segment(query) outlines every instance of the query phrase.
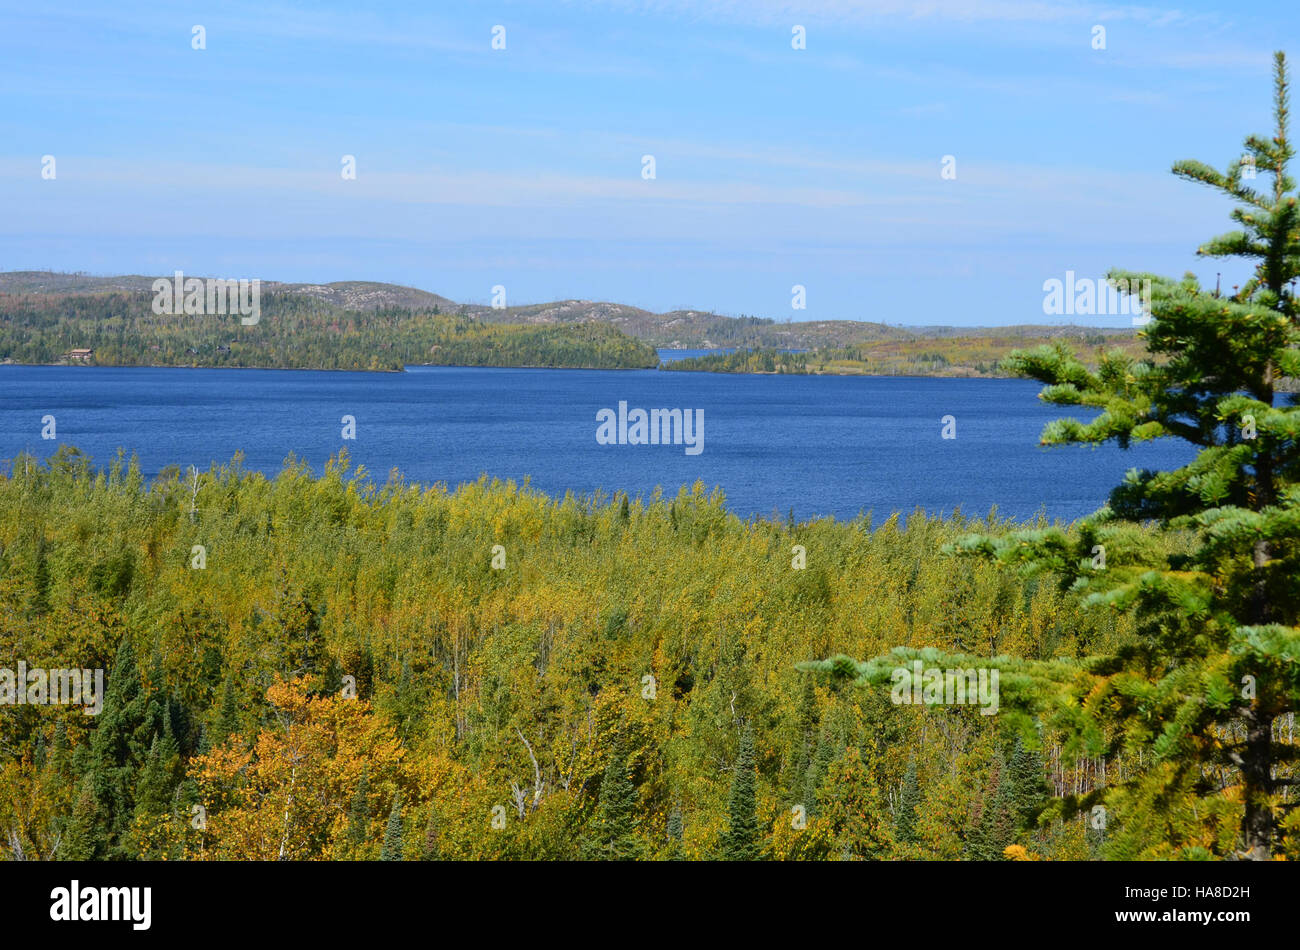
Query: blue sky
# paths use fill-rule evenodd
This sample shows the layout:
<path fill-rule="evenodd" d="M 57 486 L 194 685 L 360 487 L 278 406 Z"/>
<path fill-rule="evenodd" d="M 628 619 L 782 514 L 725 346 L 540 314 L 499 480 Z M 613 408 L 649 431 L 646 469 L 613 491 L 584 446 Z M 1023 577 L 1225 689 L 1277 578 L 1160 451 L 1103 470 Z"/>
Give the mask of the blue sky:
<path fill-rule="evenodd" d="M 657 310 L 691 307 L 788 319 L 863 319 L 905 324 L 1062 322 L 1042 314 L 1043 282 L 1068 271 L 1098 277 L 1113 265 L 1238 282 L 1242 270 L 1194 257 L 1197 242 L 1230 228 L 1226 201 L 1167 172 L 1174 159 L 1197 158 L 1222 166 L 1240 157 L 1244 134 L 1270 131 L 1270 52 L 1285 48 L 1300 65 L 1300 26 L 1291 2 L 1111 6 L 1026 0 L 879 2 L 736 0 L 515 3 L 13 3 L 0 1 L 0 270 L 51 269 L 107 274 L 172 272 L 299 281 L 366 279 L 398 282 L 485 304 L 501 284 L 510 304 L 572 298 L 614 300 Z M 806 310 L 791 309 L 791 287 L 806 286 Z M 356 156 L 356 180 L 341 178 L 342 155 Z M 1128 316 L 1075 319 L 1079 322 L 1127 326 Z M 206 28 L 206 50 L 191 49 L 192 26 Z M 656 179 L 642 180 L 642 155 L 654 155 Z M 791 49 L 793 26 L 806 28 L 806 50 Z M 940 177 L 943 155 L 956 158 L 956 179 Z M 491 49 L 493 26 L 505 26 L 505 50 Z M 43 155 L 55 156 L 56 178 L 41 178 Z M 1092 49 L 1095 25 L 1106 27 L 1106 49 Z"/>

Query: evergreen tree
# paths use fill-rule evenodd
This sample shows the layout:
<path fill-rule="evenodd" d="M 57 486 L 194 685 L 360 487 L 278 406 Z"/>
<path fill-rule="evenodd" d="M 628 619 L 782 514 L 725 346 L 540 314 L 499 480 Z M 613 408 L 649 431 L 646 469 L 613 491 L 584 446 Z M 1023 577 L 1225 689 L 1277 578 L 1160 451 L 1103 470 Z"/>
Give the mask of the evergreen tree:
<path fill-rule="evenodd" d="M 91 753 L 96 825 L 93 836 L 96 856 L 114 859 L 126 859 L 133 857 L 126 848 L 125 835 L 134 814 L 134 793 L 137 772 L 147 754 L 146 742 L 153 733 L 158 711 L 155 705 L 150 703 L 143 689 L 138 663 L 129 637 L 124 637 L 109 675 L 102 710 L 98 717 L 91 741 Z"/>
<path fill-rule="evenodd" d="M 65 776 L 70 767 L 71 753 L 66 724 L 63 719 L 58 719 L 55 724 L 51 749 L 47 761 L 48 771 L 57 776 Z"/>
<path fill-rule="evenodd" d="M 908 760 L 901 791 L 895 828 L 895 837 L 901 843 L 914 846 L 920 840 L 916 830 L 916 812 L 921 800 L 915 758 Z"/>
<path fill-rule="evenodd" d="M 1047 799 L 1047 786 L 1043 760 L 1038 751 L 1029 747 L 1018 735 L 1008 769 L 1008 777 L 1011 790 L 1012 810 L 1016 825 L 1023 831 L 1032 828 Z"/>
<path fill-rule="evenodd" d="M 212 746 L 219 746 L 227 741 L 232 735 L 236 735 L 240 731 L 239 711 L 235 695 L 232 676 L 228 676 L 223 684 L 218 718 L 209 740 Z"/>
<path fill-rule="evenodd" d="M 402 851 L 403 829 L 401 799 L 400 795 L 395 796 L 386 827 L 381 850 L 380 861 L 402 861 Z"/>
<path fill-rule="evenodd" d="M 667 820 L 667 829 L 669 860 L 681 860 L 683 856 L 684 824 L 682 812 L 679 804 L 675 804 Z"/>
<path fill-rule="evenodd" d="M 874 753 L 847 746 L 830 767 L 823 785 L 821 810 L 840 846 L 840 856 L 843 860 L 880 858 L 891 850 L 892 838 L 880 800 L 879 790 L 874 777 Z"/>
<path fill-rule="evenodd" d="M 790 782 L 791 791 L 797 796 L 802 792 L 805 786 L 809 767 L 816 749 L 818 736 L 819 712 L 814 681 L 812 677 L 805 677 L 800 704 L 798 708 L 797 731 Z M 809 803 L 804 801 L 806 808 Z"/>
<path fill-rule="evenodd" d="M 824 730 L 818 736 L 815 754 L 811 758 L 804 779 L 803 802 L 809 815 L 818 815 L 820 810 L 819 792 L 830 765 L 835 759 L 835 747 L 828 733 Z"/>
<path fill-rule="evenodd" d="M 1093 372 L 1061 345 L 1017 353 L 1007 366 L 1047 384 L 1040 397 L 1049 403 L 1099 410 L 1089 422 L 1067 417 L 1047 424 L 1041 437 L 1044 445 L 1117 443 L 1120 447 L 1157 438 L 1178 438 L 1199 450 L 1193 461 L 1175 471 L 1131 471 L 1104 508 L 1069 531 L 1053 528 L 968 537 L 953 548 L 958 552 L 990 557 L 1028 573 L 1055 572 L 1091 605 L 1133 612 L 1137 636 L 1108 653 L 1079 662 L 924 656 L 906 647 L 860 665 L 841 657 L 805 666 L 885 685 L 893 668 L 916 659 L 958 667 L 1001 668 L 1001 712 L 1025 733 L 1037 718 L 1067 735 L 1066 754 L 1095 756 L 1125 753 L 1144 762 L 1107 794 L 1133 810 L 1120 818 L 1161 829 L 1137 857 L 1201 856 L 1215 817 L 1228 809 L 1238 815 L 1237 857 L 1267 860 L 1297 815 L 1281 794 L 1292 784 L 1299 747 L 1274 740 L 1274 724 L 1300 706 L 1300 585 L 1300 408 L 1279 397 L 1280 380 L 1300 378 L 1300 313 L 1293 285 L 1300 276 L 1300 207 L 1288 164 L 1295 154 L 1288 137 L 1288 84 L 1285 56 L 1275 56 L 1274 134 L 1245 139 L 1245 157 L 1221 172 L 1195 160 L 1175 163 L 1174 175 L 1210 186 L 1237 203 L 1231 215 L 1240 228 L 1206 242 L 1199 255 L 1242 258 L 1254 265 L 1254 274 L 1231 294 L 1203 289 L 1193 274 L 1178 281 L 1149 274 L 1111 271 L 1113 285 L 1150 300 L 1150 320 L 1142 330 L 1150 357 L 1139 361 L 1110 352 Z M 1171 802 L 1192 800 L 1203 827 L 1173 830 Z M 1168 531 L 1164 538 L 1143 529 L 1152 520 Z M 1264 189 L 1255 187 L 1247 168 L 1266 176 Z"/>
<path fill-rule="evenodd" d="M 722 846 L 723 858 L 730 861 L 751 861 L 759 858 L 761 849 L 759 824 L 757 817 L 757 778 L 755 768 L 755 753 L 752 727 L 746 726 L 742 732 L 739 751 L 729 797 L 728 810 L 728 827 L 723 836 Z"/>
<path fill-rule="evenodd" d="M 93 776 L 88 774 L 82 782 L 75 798 L 71 815 L 63 825 L 59 840 L 57 856 L 60 861 L 83 861 L 92 859 L 95 855 L 95 816 L 96 802 Z"/>
<path fill-rule="evenodd" d="M 135 808 L 137 814 L 162 814 L 170 810 L 177 784 L 175 773 L 179 760 L 179 756 L 175 741 L 168 730 L 162 737 L 155 733 L 150 749 L 139 772 L 135 788 Z"/>
<path fill-rule="evenodd" d="M 604 773 L 600 787 L 594 840 L 589 841 L 586 850 L 589 857 L 608 860 L 631 860 L 639 856 L 640 848 L 636 833 L 637 790 L 629 775 L 626 755 L 619 742 L 616 746 Z"/>
<path fill-rule="evenodd" d="M 1004 849 L 1014 843 L 1016 834 L 1015 799 L 1005 760 L 1000 754 L 994 762 L 980 805 L 967 839 L 967 855 L 974 860 L 989 861 L 1004 860 Z"/>

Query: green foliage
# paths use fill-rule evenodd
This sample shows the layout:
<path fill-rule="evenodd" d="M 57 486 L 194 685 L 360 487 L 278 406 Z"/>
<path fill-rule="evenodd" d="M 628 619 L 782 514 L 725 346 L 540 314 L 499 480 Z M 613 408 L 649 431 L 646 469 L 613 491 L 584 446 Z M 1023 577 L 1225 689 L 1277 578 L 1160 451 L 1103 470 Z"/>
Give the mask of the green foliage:
<path fill-rule="evenodd" d="M 909 759 L 898 804 L 895 832 L 896 839 L 902 844 L 913 845 L 918 843 L 917 824 L 917 808 L 921 800 L 916 763 L 914 759 Z"/>
<path fill-rule="evenodd" d="M 370 823 L 370 792 L 368 768 L 363 766 L 360 779 L 352 795 L 348 813 L 347 843 L 354 852 L 364 847 L 368 838 Z"/>
<path fill-rule="evenodd" d="M 319 477 L 292 461 L 273 479 L 232 464 L 201 472 L 198 510 L 176 468 L 147 484 L 129 459 L 98 470 L 76 450 L 62 449 L 45 464 L 21 456 L 0 479 L 0 647 L 43 668 L 104 668 L 107 697 L 98 717 L 69 706 L 14 706 L 0 720 L 0 849 L 7 856 L 308 859 L 379 858 L 395 799 L 402 797 L 402 855 L 436 860 L 582 858 L 584 841 L 615 843 L 606 856 L 713 858 L 732 827 L 733 784 L 739 842 L 779 859 L 961 857 L 967 828 L 982 799 L 994 750 L 980 743 L 988 722 L 977 710 L 904 708 L 798 674 L 795 659 L 891 646 L 952 652 L 964 643 L 994 644 L 1010 670 L 1131 643 L 1136 628 L 1126 617 L 1082 610 L 1048 571 L 1038 585 L 1019 584 L 992 564 L 963 561 L 961 630 L 951 622 L 955 571 L 942 549 L 978 529 L 996 538 L 1024 527 L 984 518 L 779 521 L 741 521 L 701 485 L 640 499 L 575 498 L 552 499 L 525 487 L 485 479 L 455 488 L 413 486 L 395 474 L 380 486 L 340 456 Z M 1086 797 L 1099 762 L 1078 765 L 1049 724 L 1038 741 L 1052 752 L 1053 787 Z M 918 767 L 915 842 L 894 841 L 892 814 L 911 759 Z M 134 566 L 120 588 L 89 581 L 106 552 L 127 552 Z M 1047 855 L 1068 815 L 1055 794 L 1031 843 Z M 28 611 L 40 562 L 48 609 Z M 737 763 L 739 722 L 751 729 L 749 765 Z M 809 571 L 791 570 L 791 544 L 807 546 Z M 208 546 L 206 570 L 190 568 L 191 544 Z M 494 544 L 507 547 L 507 569 L 489 568 Z M 1108 761 L 1111 771 L 1138 767 L 1121 751 Z M 630 798 L 616 768 L 604 782 L 616 754 L 624 758 Z M 792 806 L 805 805 L 807 828 L 791 828 Z M 1142 825 L 1132 832 L 1148 844 L 1163 831 Z M 1057 528 L 1065 545 L 1076 544 L 1078 528 Z M 356 698 L 343 698 L 344 675 L 356 680 Z M 658 683 L 653 700 L 642 695 L 645 674 Z M 1260 627 L 1252 635 L 1268 643 L 1280 633 Z"/>
<path fill-rule="evenodd" d="M 654 349 L 608 324 L 595 321 L 550 325 L 490 323 L 473 317 L 391 307 L 352 311 L 308 295 L 269 291 L 260 295 L 261 317 L 255 325 L 243 326 L 238 316 L 154 314 L 152 293 L 116 291 L 92 294 L 45 295 L 0 293 L 0 361 L 47 364 L 63 361 L 69 351 L 80 348 L 93 349 L 90 365 L 145 366 L 261 367 L 399 371 L 406 365 L 523 366 L 581 368 L 653 368 L 658 362 Z"/>
<path fill-rule="evenodd" d="M 128 824 L 134 811 L 136 786 L 135 774 L 146 761 L 146 743 L 155 730 L 155 710 L 142 686 L 139 667 L 130 640 L 123 640 L 109 674 L 106 696 L 92 738 L 90 752 L 96 822 L 96 855 L 116 860 L 126 856 Z"/>
<path fill-rule="evenodd" d="M 598 805 L 593 841 L 589 847 L 587 857 L 595 859 L 618 860 L 632 860 L 640 856 L 642 848 L 637 836 L 637 790 L 629 775 L 626 755 L 617 747 L 605 770 L 600 786 Z"/>
<path fill-rule="evenodd" d="M 660 367 L 666 370 L 728 373 L 878 375 L 996 377 L 1014 376 L 1018 366 L 1013 355 L 1035 337 L 1054 341 L 1046 350 L 1064 349 L 1067 343 L 1094 345 L 1094 363 L 1102 364 L 1116 355 L 1134 357 L 1141 353 L 1143 343 L 1132 331 L 1112 330 L 1101 333 L 1074 327 L 1045 327 L 1001 328 L 996 329 L 934 328 L 912 331 L 897 329 L 885 339 L 865 340 L 844 345 L 818 346 L 810 349 L 744 348 L 663 362 Z"/>
<path fill-rule="evenodd" d="M 757 813 L 757 780 L 755 772 L 755 756 L 753 730 L 747 725 L 742 732 L 728 803 L 728 823 L 726 832 L 721 842 L 723 859 L 731 861 L 753 861 L 760 856 L 762 849 Z"/>
<path fill-rule="evenodd" d="M 1116 270 L 1109 277 L 1132 289 L 1150 285 L 1152 319 L 1142 332 L 1150 355 L 1140 360 L 1113 352 L 1091 370 L 1060 344 L 1014 354 L 1007 365 L 1046 384 L 1044 401 L 1098 410 L 1090 420 L 1057 419 L 1042 432 L 1044 445 L 1181 439 L 1200 449 L 1192 463 L 1171 472 L 1131 471 L 1106 506 L 1070 532 L 1055 528 L 969 535 L 948 550 L 991 559 L 1026 576 L 1044 573 L 1058 577 L 1088 608 L 1135 618 L 1134 636 L 1080 659 L 951 656 L 904 649 L 858 665 L 839 657 L 812 667 L 852 675 L 864 683 L 883 684 L 900 658 L 999 669 L 1006 722 L 1028 740 L 1039 727 L 1068 736 L 1063 748 L 1070 754 L 1138 760 L 1139 766 L 1072 802 L 1081 809 L 1102 802 L 1113 812 L 1108 848 L 1122 858 L 1293 855 L 1297 748 L 1291 736 L 1300 688 L 1300 409 L 1278 397 L 1283 378 L 1300 376 L 1300 315 L 1293 289 L 1300 276 L 1300 211 L 1288 164 L 1295 154 L 1288 138 L 1288 88 L 1284 56 L 1276 57 L 1274 135 L 1247 137 L 1245 151 L 1273 185 L 1267 192 L 1247 185 L 1236 161 L 1223 173 L 1197 162 L 1178 162 L 1174 174 L 1212 187 L 1237 202 L 1231 216 L 1242 228 L 1203 244 L 1202 255 L 1244 257 L 1255 265 L 1254 275 L 1230 296 L 1203 290 L 1192 274 L 1178 280 Z M 1011 770 L 1018 784 L 996 779 L 977 824 L 975 850 L 985 858 L 1008 836 L 1004 811 L 1027 823 L 1043 794 L 1028 778 L 1042 773 L 1022 750 Z"/>
<path fill-rule="evenodd" d="M 402 861 L 403 834 L 403 826 L 401 796 L 396 796 L 393 801 L 388 821 L 385 830 L 380 857 L 382 861 Z"/>
<path fill-rule="evenodd" d="M 668 848 L 667 852 L 669 860 L 680 860 L 682 856 L 682 850 L 685 830 L 681 807 L 675 804 L 670 812 L 667 825 Z"/>

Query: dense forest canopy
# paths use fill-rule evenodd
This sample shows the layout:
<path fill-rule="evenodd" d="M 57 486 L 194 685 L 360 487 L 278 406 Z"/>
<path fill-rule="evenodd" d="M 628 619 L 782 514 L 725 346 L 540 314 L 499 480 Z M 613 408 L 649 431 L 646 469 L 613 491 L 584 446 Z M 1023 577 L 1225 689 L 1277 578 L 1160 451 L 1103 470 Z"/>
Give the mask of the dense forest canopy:
<path fill-rule="evenodd" d="M 1007 377 L 1012 372 L 1001 364 L 1014 350 L 1036 341 L 1062 340 L 1098 349 L 1104 344 L 1137 355 L 1142 343 L 1131 329 L 1038 325 L 991 328 L 938 326 L 910 328 L 860 321 L 779 322 L 769 319 L 688 311 L 656 314 L 623 305 L 574 301 L 495 308 L 454 302 L 413 288 L 369 282 L 299 285 L 265 282 L 260 293 L 265 319 L 246 326 L 236 314 L 156 314 L 150 277 L 111 278 L 39 272 L 0 272 L 0 362 L 385 370 L 412 364 L 589 368 L 649 368 L 658 365 L 653 347 L 741 349 L 671 362 L 663 368 L 685 371 Z M 188 294 L 176 293 L 164 301 L 163 311 Z"/>
<path fill-rule="evenodd" d="M 703 485 L 655 498 L 548 498 L 526 487 L 483 480 L 454 490 L 406 484 L 395 472 L 380 487 L 341 457 L 318 479 L 292 459 L 274 480 L 232 464 L 200 473 L 171 470 L 149 484 L 128 459 L 98 470 L 67 447 L 45 464 L 19 457 L 0 481 L 0 666 L 107 669 L 107 697 L 98 717 L 69 706 L 12 706 L 0 718 L 0 845 L 10 857 L 420 858 L 573 857 L 969 858 L 1017 855 L 1060 858 L 1166 856 L 1183 840 L 1140 824 L 1093 828 L 1078 804 L 1100 784 L 1145 767 L 1136 755 L 1076 756 L 1050 728 L 1032 748 L 975 706 L 913 707 L 800 675 L 794 663 L 836 652 L 868 654 L 900 644 L 959 652 L 1076 658 L 1131 642 L 1135 628 L 1124 616 L 1084 611 L 1049 576 L 1027 582 L 993 566 L 943 557 L 941 549 L 976 527 L 999 534 L 1014 527 L 989 518 L 783 521 L 739 520 Z M 1190 818 L 1191 797 L 1172 805 L 1171 819 L 1201 847 L 1221 847 L 1234 822 L 1208 834 Z"/>
<path fill-rule="evenodd" d="M 307 295 L 271 291 L 262 294 L 260 320 L 245 326 L 237 314 L 191 315 L 153 312 L 154 293 L 145 291 L 117 291 L 104 293 L 67 295 L 0 294 L 0 359 L 23 363 L 58 363 L 78 348 L 94 351 L 84 362 L 91 365 L 142 366 L 258 367 L 400 371 L 404 365 L 476 365 L 572 368 L 647 368 L 657 365 L 655 350 L 608 325 L 594 322 L 546 325 L 489 324 L 467 315 L 386 307 L 362 310 L 346 309 Z"/>
<path fill-rule="evenodd" d="M 1011 357 L 1026 345 L 1026 334 L 1007 329 L 1006 333 L 949 333 L 792 351 L 775 349 L 741 349 L 680 359 L 660 364 L 663 370 L 774 374 L 891 375 L 1003 378 L 1015 375 Z M 1144 350 L 1141 339 L 1134 335 L 1085 331 L 1074 328 L 1060 328 L 1051 339 L 1091 347 L 1089 361 L 1094 366 L 1106 351 L 1118 350 L 1137 356 Z"/>

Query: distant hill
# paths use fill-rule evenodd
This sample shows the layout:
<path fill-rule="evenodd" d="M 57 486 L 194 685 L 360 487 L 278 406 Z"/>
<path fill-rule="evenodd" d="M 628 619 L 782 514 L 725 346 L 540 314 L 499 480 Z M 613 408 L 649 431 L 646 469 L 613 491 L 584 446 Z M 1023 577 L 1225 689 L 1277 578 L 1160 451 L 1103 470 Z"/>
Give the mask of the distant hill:
<path fill-rule="evenodd" d="M 272 292 L 312 297 L 342 310 L 367 310 L 397 307 L 414 310 L 454 310 L 459 306 L 447 298 L 419 289 L 384 283 L 361 281 L 343 281 L 325 284 L 287 283 L 263 280 L 261 284 L 263 294 Z M 74 295 L 103 293 L 115 291 L 150 292 L 156 277 L 133 275 L 103 277 L 80 274 L 28 271 L 0 272 L 0 293 L 23 294 L 63 294 Z M 208 277 L 216 275 L 185 274 L 186 277 Z M 172 273 L 158 277 L 172 278 Z"/>
<path fill-rule="evenodd" d="M 458 311 L 452 302 L 421 290 L 367 282 L 342 282 L 325 285 L 261 282 L 259 322 L 245 327 L 238 314 L 192 315 L 153 312 L 153 277 L 88 278 L 82 275 L 0 274 L 0 363 L 287 368 L 397 371 L 412 364 L 614 369 L 655 367 L 659 361 L 653 348 L 606 323 L 526 325 L 482 321 Z"/>
<path fill-rule="evenodd" d="M 621 304 L 580 300 L 509 307 L 497 310 L 487 307 L 465 305 L 462 311 L 488 322 L 527 323 L 566 323 L 596 320 L 610 323 L 629 335 L 658 348 L 766 347 L 773 348 L 809 348 L 885 339 L 904 339 L 912 336 L 910 331 L 878 323 L 861 321 L 816 321 L 781 323 L 771 319 L 746 316 L 733 317 L 705 311 L 685 310 L 657 313 Z"/>
<path fill-rule="evenodd" d="M 175 321 L 167 341 L 150 340 L 151 349 L 132 362 L 149 363 L 149 353 L 189 364 L 208 347 L 244 345 L 245 360 L 257 351 L 256 365 L 318 365 L 343 368 L 394 368 L 403 359 L 420 363 L 455 356 L 477 366 L 508 353 L 530 352 L 541 361 L 532 365 L 604 365 L 613 353 L 614 365 L 646 365 L 646 356 L 619 341 L 623 336 L 653 348 L 781 350 L 818 351 L 819 357 L 805 372 L 918 372 L 949 375 L 998 375 L 997 360 L 1011 349 L 1057 338 L 1080 346 L 1137 346 L 1134 330 L 1034 324 L 998 327 L 901 327 L 873 321 L 839 320 L 784 322 L 753 316 L 728 316 L 708 311 L 682 310 L 659 313 L 624 304 L 576 299 L 495 309 L 481 304 L 461 303 L 425 290 L 380 282 L 288 283 L 262 280 L 263 309 L 293 324 L 231 334 L 227 326 L 196 325 L 194 343 L 185 336 L 186 321 Z M 76 333 L 54 333 L 37 346 L 15 313 L 77 313 L 84 322 L 100 307 L 86 298 L 114 296 L 113 315 L 119 319 L 129 314 L 139 328 L 150 329 L 160 322 L 148 309 L 154 276 L 108 276 L 24 271 L 0 273 L 0 330 L 10 352 L 0 351 L 0 359 L 50 361 L 50 355 L 82 347 L 97 349 L 96 360 L 126 359 L 132 343 L 118 331 L 106 338 L 92 323 L 81 323 Z M 499 334 L 482 354 L 471 349 L 470 339 L 486 345 L 491 336 L 477 331 L 454 341 L 441 339 L 448 323 L 430 324 L 429 315 L 463 319 L 471 325 L 541 329 L 603 324 L 613 333 L 589 331 L 549 334 L 534 332 L 525 341 L 515 330 L 509 343 Z M 746 371 L 744 359 L 678 366 L 718 371 Z M 348 356 L 339 355 L 340 337 L 347 337 Z M 229 351 L 221 351 L 221 366 L 237 358 Z M 596 345 L 605 356 L 578 351 Z"/>
<path fill-rule="evenodd" d="M 820 347 L 794 352 L 770 349 L 741 349 L 674 361 L 662 368 L 674 371 L 695 371 L 729 373 L 971 377 L 999 378 L 1008 375 L 1002 364 L 1012 352 L 1058 341 L 1064 343 L 1085 363 L 1095 367 L 1104 352 L 1120 351 L 1137 360 L 1144 355 L 1144 342 L 1135 333 L 1122 331 L 1106 333 L 1086 328 L 1027 327 L 1005 328 L 1008 332 L 942 333 L 899 340 L 882 340 L 835 347 Z"/>

